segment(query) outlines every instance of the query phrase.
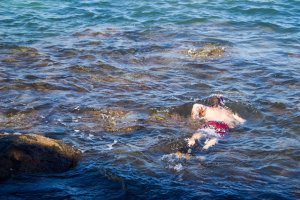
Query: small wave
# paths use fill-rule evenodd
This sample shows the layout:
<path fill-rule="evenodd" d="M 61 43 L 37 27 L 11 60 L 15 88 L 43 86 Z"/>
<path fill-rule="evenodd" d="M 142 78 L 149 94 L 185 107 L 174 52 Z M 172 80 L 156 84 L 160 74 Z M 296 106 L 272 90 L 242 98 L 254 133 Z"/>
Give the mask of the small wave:
<path fill-rule="evenodd" d="M 286 32 L 291 33 L 292 30 L 294 30 L 287 27 L 282 26 L 284 25 L 280 25 L 276 23 L 266 22 L 258 21 L 254 21 L 253 23 L 252 21 L 252 26 L 263 29 L 264 31 L 279 32 L 285 33 Z"/>
<path fill-rule="evenodd" d="M 114 145 L 118 143 L 118 141 L 116 140 L 114 140 L 113 143 L 109 144 L 106 145 L 108 146 L 107 150 L 112 150 Z"/>
<path fill-rule="evenodd" d="M 280 13 L 277 9 L 272 8 L 268 7 L 258 7 L 246 8 L 242 6 L 233 6 L 235 7 L 231 7 L 229 10 L 233 12 L 237 12 L 250 15 L 252 16 L 255 15 L 276 15 Z"/>

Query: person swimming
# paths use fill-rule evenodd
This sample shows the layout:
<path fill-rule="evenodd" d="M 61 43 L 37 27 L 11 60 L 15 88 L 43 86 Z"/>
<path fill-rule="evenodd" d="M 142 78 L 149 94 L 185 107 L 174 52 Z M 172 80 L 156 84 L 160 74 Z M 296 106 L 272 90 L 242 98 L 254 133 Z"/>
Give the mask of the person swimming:
<path fill-rule="evenodd" d="M 205 122 L 203 126 L 196 131 L 192 136 L 192 137 L 187 139 L 188 144 L 188 148 L 187 153 L 190 154 L 191 152 L 191 148 L 195 145 L 197 141 L 201 140 L 202 138 L 206 139 L 202 148 L 204 150 L 206 150 L 217 143 L 219 138 L 225 134 L 229 132 L 229 129 L 233 128 L 240 124 L 243 124 L 246 120 L 242 118 L 228 109 L 224 107 L 225 101 L 223 97 L 215 95 L 208 99 L 209 107 L 202 104 L 197 104 L 199 103 L 194 104 L 191 113 L 191 118 L 194 120 L 204 120 Z"/>
<path fill-rule="evenodd" d="M 246 121 L 239 116 L 228 109 L 224 107 L 223 107 L 225 103 L 224 98 L 221 96 L 213 96 L 208 100 L 210 105 L 211 106 L 207 106 L 200 104 L 194 104 L 192 109 L 191 116 L 193 120 L 198 120 L 203 119 L 207 122 L 219 122 L 217 123 L 211 123 L 211 125 L 216 125 L 216 127 L 221 124 L 226 124 L 229 128 L 233 128 L 236 126 L 245 122 Z"/>

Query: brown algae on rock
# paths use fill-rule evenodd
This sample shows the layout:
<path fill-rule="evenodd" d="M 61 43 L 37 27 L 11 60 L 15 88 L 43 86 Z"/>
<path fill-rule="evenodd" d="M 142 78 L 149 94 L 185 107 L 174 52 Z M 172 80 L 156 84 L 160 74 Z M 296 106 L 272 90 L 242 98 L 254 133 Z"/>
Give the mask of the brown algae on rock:
<path fill-rule="evenodd" d="M 21 46 L 16 46 L 6 49 L 6 53 L 0 56 L 0 63 L 7 64 L 20 67 L 32 67 L 30 66 L 39 67 L 45 67 L 50 65 L 54 63 L 48 56 L 41 53 L 36 49 L 31 47 Z"/>
<path fill-rule="evenodd" d="M 187 49 L 182 51 L 183 54 L 194 58 L 207 59 L 211 59 L 220 57 L 224 55 L 225 51 L 225 47 L 213 44 L 207 43 L 209 44 L 205 44 L 203 47 L 199 48 L 195 48 Z"/>

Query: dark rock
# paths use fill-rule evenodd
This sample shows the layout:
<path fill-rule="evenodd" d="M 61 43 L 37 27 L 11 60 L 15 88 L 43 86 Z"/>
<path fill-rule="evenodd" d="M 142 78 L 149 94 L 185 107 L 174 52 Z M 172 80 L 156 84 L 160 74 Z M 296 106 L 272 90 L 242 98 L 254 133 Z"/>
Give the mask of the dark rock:
<path fill-rule="evenodd" d="M 13 175 L 18 173 L 27 172 L 33 173 L 36 172 L 41 173 L 62 172 L 67 170 L 75 166 L 78 162 L 80 158 L 81 152 L 77 150 L 71 146 L 63 143 L 57 140 L 51 139 L 43 136 L 32 134 L 25 134 L 21 135 L 11 134 L 0 134 L 0 180 L 3 180 L 9 178 Z"/>

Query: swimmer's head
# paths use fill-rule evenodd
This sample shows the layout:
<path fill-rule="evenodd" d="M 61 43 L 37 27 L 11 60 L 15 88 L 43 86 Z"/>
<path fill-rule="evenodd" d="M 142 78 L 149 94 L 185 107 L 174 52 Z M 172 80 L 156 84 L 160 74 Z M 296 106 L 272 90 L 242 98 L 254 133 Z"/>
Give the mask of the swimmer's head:
<path fill-rule="evenodd" d="M 213 107 L 223 106 L 225 102 L 224 98 L 221 96 L 213 96 L 209 98 L 208 101 L 209 105 Z"/>

